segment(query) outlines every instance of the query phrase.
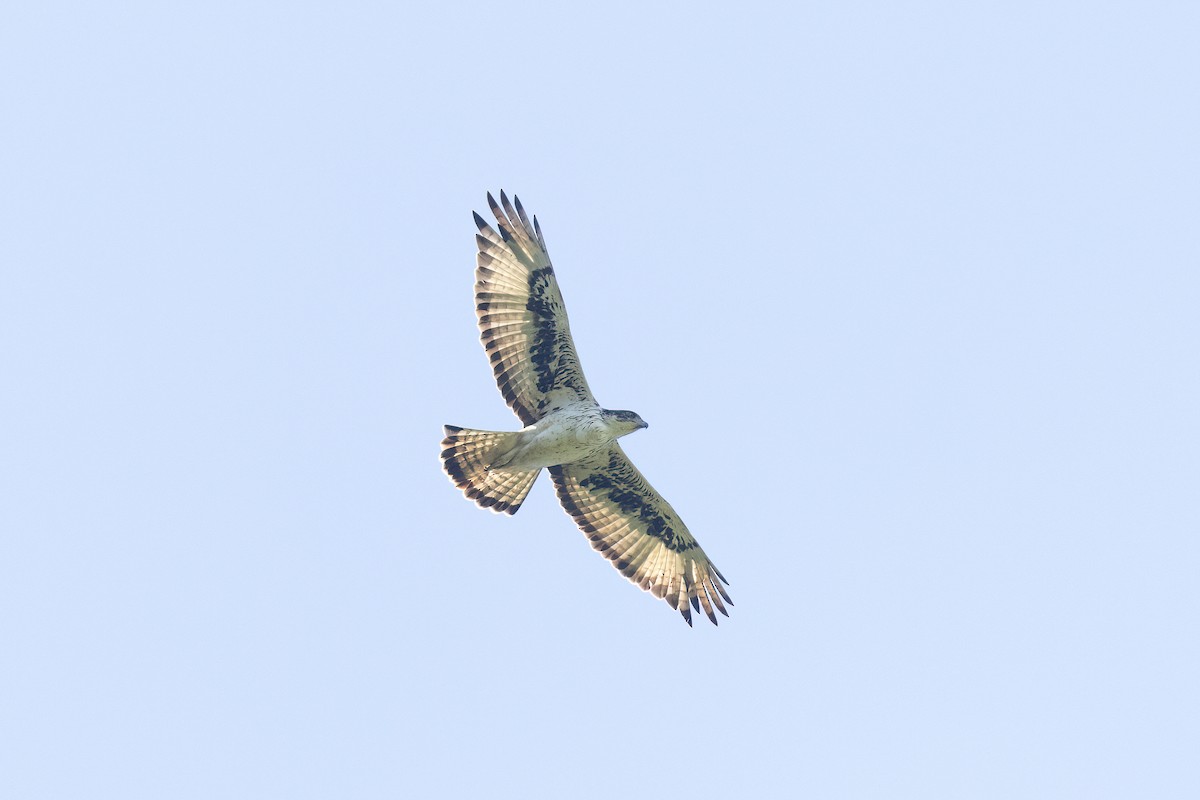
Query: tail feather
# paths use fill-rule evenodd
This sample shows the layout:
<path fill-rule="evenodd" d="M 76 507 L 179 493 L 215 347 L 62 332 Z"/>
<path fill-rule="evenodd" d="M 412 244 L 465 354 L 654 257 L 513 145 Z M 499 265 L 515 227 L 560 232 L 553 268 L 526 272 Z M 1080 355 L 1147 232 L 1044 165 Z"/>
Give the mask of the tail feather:
<path fill-rule="evenodd" d="M 483 507 L 514 515 L 530 490 L 541 469 L 530 471 L 491 467 L 491 462 L 508 451 L 516 442 L 517 432 L 496 432 L 475 430 L 446 425 L 441 454 L 443 468 L 456 486 L 464 491 L 465 495 Z"/>

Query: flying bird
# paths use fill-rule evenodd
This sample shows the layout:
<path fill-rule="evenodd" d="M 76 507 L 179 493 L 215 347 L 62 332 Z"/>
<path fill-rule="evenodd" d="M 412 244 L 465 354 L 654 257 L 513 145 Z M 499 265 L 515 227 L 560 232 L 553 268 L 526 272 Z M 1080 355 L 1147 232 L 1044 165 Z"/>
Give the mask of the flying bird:
<path fill-rule="evenodd" d="M 511 202 L 502 191 L 498 205 L 489 192 L 486 199 L 498 225 L 494 228 L 475 212 L 478 247 L 475 290 L 476 312 L 482 340 L 501 393 L 525 428 L 515 432 L 482 431 L 446 425 L 441 454 L 443 468 L 457 487 L 482 507 L 514 515 L 543 468 L 547 468 L 560 502 L 595 548 L 632 582 L 666 602 L 692 624 L 691 609 L 702 609 L 715 626 L 714 608 L 725 616 L 732 602 L 721 583 L 729 584 L 703 551 L 673 508 L 647 481 L 627 457 L 616 440 L 648 425 L 635 412 L 600 408 L 590 389 L 578 361 L 563 300 L 536 216 L 531 222 L 516 195 Z"/>

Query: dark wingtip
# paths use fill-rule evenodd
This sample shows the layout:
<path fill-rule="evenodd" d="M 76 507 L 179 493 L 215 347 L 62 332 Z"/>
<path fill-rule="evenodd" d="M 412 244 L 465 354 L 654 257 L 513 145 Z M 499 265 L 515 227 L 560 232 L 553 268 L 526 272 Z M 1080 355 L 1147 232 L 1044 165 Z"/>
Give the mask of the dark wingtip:
<path fill-rule="evenodd" d="M 474 211 L 472 212 L 474 219 L 476 225 L 479 230 L 485 230 L 488 226 L 485 220 L 481 216 L 481 215 Z"/>
<path fill-rule="evenodd" d="M 734 605 L 728 594 L 723 587 L 720 582 L 712 582 L 712 584 L 717 590 L 722 598 L 731 605 Z"/>
<path fill-rule="evenodd" d="M 685 606 L 683 610 L 680 612 L 683 617 L 689 626 L 689 627 L 693 627 L 692 617 L 689 609 Z"/>

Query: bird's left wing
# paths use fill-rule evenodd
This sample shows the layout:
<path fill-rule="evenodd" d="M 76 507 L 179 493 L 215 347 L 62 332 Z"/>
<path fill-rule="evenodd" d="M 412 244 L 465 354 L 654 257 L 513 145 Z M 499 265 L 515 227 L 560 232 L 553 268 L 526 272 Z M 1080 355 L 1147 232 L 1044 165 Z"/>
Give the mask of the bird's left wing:
<path fill-rule="evenodd" d="M 664 600 L 692 625 L 690 604 L 698 611 L 702 607 L 713 624 L 718 623 L 712 607 L 728 616 L 722 600 L 733 605 L 721 583 L 729 584 L 708 558 L 669 503 L 656 492 L 628 459 L 619 445 L 614 442 L 609 449 L 587 460 L 548 468 L 560 502 L 587 536 L 593 547 L 608 558 L 623 575 L 643 589 Z"/>

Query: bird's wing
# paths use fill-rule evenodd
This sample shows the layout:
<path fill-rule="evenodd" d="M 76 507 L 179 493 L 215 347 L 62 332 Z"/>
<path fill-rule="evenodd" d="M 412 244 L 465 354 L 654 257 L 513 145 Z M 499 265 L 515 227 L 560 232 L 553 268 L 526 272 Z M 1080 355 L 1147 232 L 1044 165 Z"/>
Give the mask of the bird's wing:
<path fill-rule="evenodd" d="M 713 607 L 728 617 L 723 601 L 733 605 L 721 583 L 729 584 L 707 557 L 673 508 L 650 485 L 628 459 L 619 445 L 614 442 L 609 449 L 588 460 L 549 468 L 560 502 L 588 537 L 593 547 L 608 558 L 618 570 L 641 588 L 664 600 L 692 624 L 690 604 L 698 611 L 702 607 L 713 624 L 717 622 Z"/>
<path fill-rule="evenodd" d="M 496 231 L 477 213 L 473 216 L 479 230 L 475 293 L 478 324 L 501 393 L 525 426 L 531 424 L 552 410 L 580 400 L 595 402 L 582 372 L 569 329 L 565 307 L 536 217 L 530 222 L 517 198 L 511 203 L 502 191 L 499 206 L 489 192 L 487 200 L 499 226 Z"/>

